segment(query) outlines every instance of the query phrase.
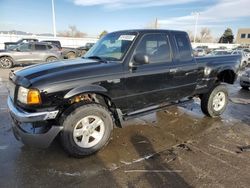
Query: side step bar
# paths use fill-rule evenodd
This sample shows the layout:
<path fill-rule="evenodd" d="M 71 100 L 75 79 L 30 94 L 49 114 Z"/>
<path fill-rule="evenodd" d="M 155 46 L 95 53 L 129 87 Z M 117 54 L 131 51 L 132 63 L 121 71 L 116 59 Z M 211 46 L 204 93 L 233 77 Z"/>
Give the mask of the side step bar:
<path fill-rule="evenodd" d="M 140 110 L 127 114 L 126 113 L 123 117 L 124 121 L 135 118 L 146 115 L 152 113 L 162 110 L 170 106 L 175 105 L 181 105 L 193 102 L 195 100 L 191 99 L 188 99 L 186 100 L 173 102 L 161 105 L 154 106 L 146 108 L 142 110 Z"/>

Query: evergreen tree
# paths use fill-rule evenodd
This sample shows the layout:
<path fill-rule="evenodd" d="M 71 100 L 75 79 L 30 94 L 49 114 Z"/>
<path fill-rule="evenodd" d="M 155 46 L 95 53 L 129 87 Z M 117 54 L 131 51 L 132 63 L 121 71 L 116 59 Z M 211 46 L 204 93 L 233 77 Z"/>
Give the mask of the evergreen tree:
<path fill-rule="evenodd" d="M 231 28 L 227 28 L 224 32 L 222 36 L 220 38 L 219 43 L 233 43 L 234 36 Z"/>

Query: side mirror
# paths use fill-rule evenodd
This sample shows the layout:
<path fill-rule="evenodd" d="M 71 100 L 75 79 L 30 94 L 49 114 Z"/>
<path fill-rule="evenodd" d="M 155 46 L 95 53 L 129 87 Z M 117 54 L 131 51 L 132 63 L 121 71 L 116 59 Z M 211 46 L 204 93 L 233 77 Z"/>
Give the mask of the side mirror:
<path fill-rule="evenodd" d="M 130 67 L 135 67 L 139 65 L 148 64 L 149 64 L 149 57 L 146 55 L 142 53 L 138 53 L 134 55 L 133 60 L 134 58 L 134 63 L 131 62 L 130 65 Z"/>

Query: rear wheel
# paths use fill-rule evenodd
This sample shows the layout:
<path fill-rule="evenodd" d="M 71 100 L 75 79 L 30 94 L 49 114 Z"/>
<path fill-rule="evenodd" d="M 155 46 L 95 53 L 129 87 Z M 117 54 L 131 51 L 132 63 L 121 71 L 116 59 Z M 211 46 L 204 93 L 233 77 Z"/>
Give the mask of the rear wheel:
<path fill-rule="evenodd" d="M 59 60 L 55 57 L 51 56 L 50 58 L 49 56 L 46 60 L 46 62 L 51 62 Z"/>
<path fill-rule="evenodd" d="M 225 110 L 228 103 L 228 95 L 227 88 L 223 85 L 218 85 L 212 89 L 207 93 L 202 96 L 201 101 L 201 108 L 204 114 L 208 115 L 206 116 L 215 117 L 220 116 Z"/>
<path fill-rule="evenodd" d="M 8 57 L 3 57 L 1 58 L 0 59 L 0 67 L 4 69 L 8 69 L 13 67 L 13 62 L 12 58 Z"/>
<path fill-rule="evenodd" d="M 82 50 L 81 53 L 80 57 L 81 56 L 83 56 L 88 52 L 86 50 Z"/>
<path fill-rule="evenodd" d="M 76 58 L 76 54 L 73 52 L 68 52 L 66 55 L 67 59 L 72 59 Z"/>
<path fill-rule="evenodd" d="M 67 116 L 63 122 L 63 130 L 61 134 L 61 142 L 66 152 L 75 157 L 81 157 L 95 153 L 106 145 L 110 139 L 113 127 L 113 121 L 112 117 L 110 113 L 106 108 L 101 105 L 97 104 L 87 104 L 82 106 L 81 106 L 76 109 Z"/>

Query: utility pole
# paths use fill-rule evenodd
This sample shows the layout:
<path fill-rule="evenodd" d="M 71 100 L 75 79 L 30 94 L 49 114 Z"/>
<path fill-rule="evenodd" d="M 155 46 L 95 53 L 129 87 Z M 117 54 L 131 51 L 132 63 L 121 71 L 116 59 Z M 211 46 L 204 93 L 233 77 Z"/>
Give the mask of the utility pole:
<path fill-rule="evenodd" d="M 53 29 L 54 37 L 56 37 L 56 29 L 55 16 L 55 11 L 54 4 L 54 0 L 52 0 L 52 11 L 53 25 Z"/>
<path fill-rule="evenodd" d="M 200 13 L 198 12 L 192 12 L 191 14 L 195 16 L 195 26 L 194 39 L 194 43 L 196 43 L 197 32 L 198 20 Z"/>
<path fill-rule="evenodd" d="M 156 17 L 155 21 L 155 24 L 154 25 L 155 29 L 158 29 L 158 19 Z"/>

